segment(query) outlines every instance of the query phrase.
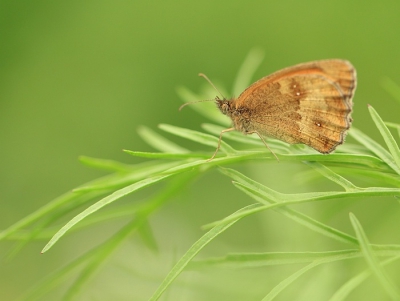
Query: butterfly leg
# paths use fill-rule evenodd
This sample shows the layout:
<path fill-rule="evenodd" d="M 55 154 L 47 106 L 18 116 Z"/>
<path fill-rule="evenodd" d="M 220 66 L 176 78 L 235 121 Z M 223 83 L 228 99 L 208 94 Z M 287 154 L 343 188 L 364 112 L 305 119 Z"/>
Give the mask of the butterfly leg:
<path fill-rule="evenodd" d="M 252 131 L 245 134 L 251 134 L 256 133 L 262 141 L 267 148 L 274 156 L 277 160 L 279 163 L 279 159 L 275 153 L 270 149 L 265 140 L 258 131 Z"/>
<path fill-rule="evenodd" d="M 223 133 L 231 131 L 233 131 L 236 129 L 234 128 L 230 128 L 228 129 L 222 130 L 220 134 L 217 147 L 214 153 L 211 158 L 210 158 L 206 161 L 208 162 L 214 159 L 214 158 L 218 152 L 220 148 L 221 144 L 222 137 Z"/>

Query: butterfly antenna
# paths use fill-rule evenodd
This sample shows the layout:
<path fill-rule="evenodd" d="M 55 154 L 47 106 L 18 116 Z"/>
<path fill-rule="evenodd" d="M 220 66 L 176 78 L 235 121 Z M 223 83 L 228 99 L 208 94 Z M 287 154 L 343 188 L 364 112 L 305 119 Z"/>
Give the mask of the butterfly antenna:
<path fill-rule="evenodd" d="M 224 96 L 216 87 L 206 75 L 202 73 L 199 73 L 199 76 L 205 78 L 210 85 L 224 98 L 222 99 L 227 99 Z M 217 99 L 205 100 L 201 100 L 188 102 L 184 104 L 179 107 L 179 111 L 181 111 L 183 107 L 184 107 L 190 104 L 202 102 L 211 101 L 216 101 L 214 100 L 219 99 L 218 95 L 216 98 Z"/>
<path fill-rule="evenodd" d="M 202 73 L 197 74 L 201 77 L 205 78 L 210 84 L 223 98 L 223 99 L 227 99 L 224 96 L 216 87 L 206 75 Z"/>
<path fill-rule="evenodd" d="M 209 99 L 211 100 L 203 100 L 193 101 L 185 103 L 179 107 L 179 111 L 181 111 L 183 107 L 184 107 L 190 104 L 202 102 L 211 101 L 216 101 L 213 99 Z"/>

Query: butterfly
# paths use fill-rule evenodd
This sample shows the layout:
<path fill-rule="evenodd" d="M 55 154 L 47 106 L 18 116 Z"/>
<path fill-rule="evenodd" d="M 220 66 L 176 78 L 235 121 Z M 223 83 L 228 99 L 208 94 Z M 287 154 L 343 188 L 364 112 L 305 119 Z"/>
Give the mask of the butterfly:
<path fill-rule="evenodd" d="M 272 137 L 291 144 L 303 143 L 324 154 L 331 153 L 339 145 L 343 143 L 347 132 L 352 122 L 351 114 L 353 105 L 352 101 L 357 84 L 356 71 L 349 61 L 338 59 L 330 59 L 299 64 L 278 71 L 260 79 L 251 85 L 240 94 L 238 98 L 228 99 L 216 97 L 215 101 L 220 111 L 231 119 L 233 126 L 222 131 L 220 135 L 217 148 L 210 160 L 214 158 L 218 152 L 222 138 L 223 133 L 236 130 L 246 134 L 257 134 L 267 147 L 264 137 Z M 199 74 L 204 77 L 212 84 L 204 74 Z"/>

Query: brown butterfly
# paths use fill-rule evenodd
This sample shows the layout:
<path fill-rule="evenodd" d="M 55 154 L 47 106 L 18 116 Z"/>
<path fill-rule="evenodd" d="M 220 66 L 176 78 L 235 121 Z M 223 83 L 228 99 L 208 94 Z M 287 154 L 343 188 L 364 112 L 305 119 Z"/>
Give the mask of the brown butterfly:
<path fill-rule="evenodd" d="M 331 153 L 336 147 L 344 142 L 345 135 L 351 124 L 352 99 L 356 88 L 356 71 L 350 62 L 338 59 L 331 59 L 304 63 L 283 69 L 261 79 L 251 85 L 235 99 L 215 99 L 217 105 L 221 112 L 231 118 L 234 127 L 221 131 L 217 148 L 210 160 L 215 157 L 219 149 L 223 133 L 235 130 L 248 134 L 256 133 L 264 143 L 268 147 L 262 136 L 277 138 L 290 144 L 304 143 L 321 153 Z M 199 74 L 207 79 L 205 75 Z"/>

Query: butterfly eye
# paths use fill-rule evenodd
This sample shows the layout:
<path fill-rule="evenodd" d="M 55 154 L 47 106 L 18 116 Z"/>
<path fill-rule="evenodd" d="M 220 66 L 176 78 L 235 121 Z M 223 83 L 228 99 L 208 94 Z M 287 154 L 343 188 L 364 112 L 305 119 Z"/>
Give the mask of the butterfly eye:
<path fill-rule="evenodd" d="M 222 102 L 221 106 L 220 104 L 220 109 L 223 114 L 227 114 L 227 113 L 229 110 L 229 104 L 226 102 Z"/>

